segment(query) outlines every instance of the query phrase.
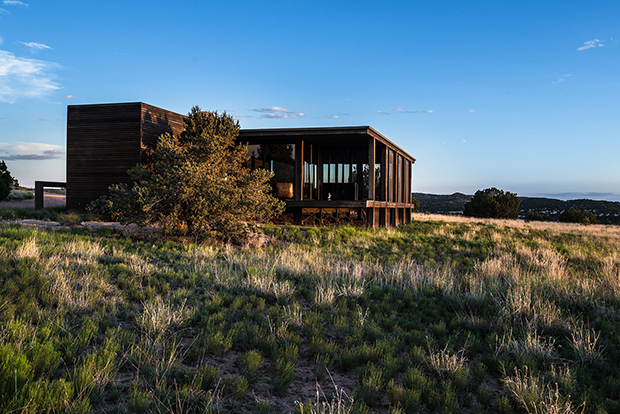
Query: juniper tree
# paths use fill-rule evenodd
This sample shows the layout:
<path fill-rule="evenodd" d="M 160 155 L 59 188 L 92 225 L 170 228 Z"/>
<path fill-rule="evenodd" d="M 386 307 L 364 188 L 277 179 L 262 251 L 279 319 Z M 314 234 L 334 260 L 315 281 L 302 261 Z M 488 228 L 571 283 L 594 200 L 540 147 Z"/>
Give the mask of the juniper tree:
<path fill-rule="evenodd" d="M 14 179 L 11 175 L 4 161 L 0 161 L 0 201 L 6 199 L 10 195 L 13 185 Z"/>
<path fill-rule="evenodd" d="M 124 222 L 132 222 L 142 225 L 158 223 L 168 232 L 181 232 L 200 240 L 213 237 L 234 241 L 244 239 L 256 223 L 266 221 L 283 211 L 283 203 L 270 195 L 271 188 L 268 183 L 271 173 L 262 169 L 251 171 L 243 166 L 247 152 L 247 146 L 235 142 L 239 132 L 239 124 L 229 115 L 202 111 L 195 105 L 187 115 L 185 131 L 176 137 L 168 133 L 161 135 L 146 164 L 140 164 L 128 171 L 133 183 L 132 187 L 122 184 L 110 186 L 110 197 L 99 201 L 99 205 L 106 204 L 106 209 L 114 218 Z"/>
<path fill-rule="evenodd" d="M 521 200 L 515 194 L 492 187 L 484 190 L 478 190 L 475 194 L 471 201 L 465 204 L 463 215 L 468 216 L 487 218 L 500 218 L 517 219 L 519 212 L 519 208 Z"/>

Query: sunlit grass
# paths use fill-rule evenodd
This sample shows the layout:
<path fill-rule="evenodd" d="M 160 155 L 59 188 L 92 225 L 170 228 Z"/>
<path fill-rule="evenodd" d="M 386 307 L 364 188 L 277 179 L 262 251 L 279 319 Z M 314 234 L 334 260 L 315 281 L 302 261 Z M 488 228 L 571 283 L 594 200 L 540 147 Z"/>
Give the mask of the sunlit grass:
<path fill-rule="evenodd" d="M 263 247 L 203 246 L 73 233 L 29 230 L 14 226 L 0 227 L 0 392 L 0 411 L 104 412 L 112 407 L 143 412 L 270 412 L 286 412 L 285 407 L 302 412 L 460 412 L 520 410 L 527 412 L 612 412 L 620 408 L 620 375 L 612 363 L 620 358 L 620 233 L 618 227 L 498 220 L 485 220 L 415 215 L 420 220 L 398 229 L 264 227 L 271 243 Z"/>

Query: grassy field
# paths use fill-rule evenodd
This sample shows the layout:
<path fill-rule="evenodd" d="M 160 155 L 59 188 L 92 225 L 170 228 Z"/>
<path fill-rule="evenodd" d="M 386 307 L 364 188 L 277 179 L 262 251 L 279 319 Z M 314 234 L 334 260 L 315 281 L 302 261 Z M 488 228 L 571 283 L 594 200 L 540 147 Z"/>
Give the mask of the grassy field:
<path fill-rule="evenodd" d="M 108 229 L 96 234 L 82 229 L 42 231 L 11 225 L 0 227 L 0 412 L 32 413 L 55 412 L 371 413 L 460 412 L 611 413 L 620 411 L 620 227 L 487 220 L 481 221 L 418 215 L 414 223 L 395 229 L 265 227 L 271 243 L 260 249 L 131 240 Z"/>

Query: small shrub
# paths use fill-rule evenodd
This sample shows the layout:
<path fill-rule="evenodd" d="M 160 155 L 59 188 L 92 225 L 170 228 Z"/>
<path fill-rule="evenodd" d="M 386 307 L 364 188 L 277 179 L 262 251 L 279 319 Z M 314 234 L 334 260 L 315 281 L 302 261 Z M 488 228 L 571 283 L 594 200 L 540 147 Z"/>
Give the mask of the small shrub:
<path fill-rule="evenodd" d="M 273 363 L 272 385 L 276 394 L 280 396 L 284 396 L 295 377 L 295 368 L 298 356 L 299 349 L 295 344 L 290 344 L 285 347 Z"/>
<path fill-rule="evenodd" d="M 442 412 L 448 414 L 455 414 L 459 413 L 461 408 L 459 404 L 457 395 L 455 390 L 451 386 L 445 387 L 441 397 L 442 401 L 442 408 L 443 408 Z"/>
<path fill-rule="evenodd" d="M 149 408 L 151 403 L 152 397 L 147 391 L 141 391 L 134 387 L 131 391 L 129 397 L 129 407 L 132 413 L 145 413 Z"/>
<path fill-rule="evenodd" d="M 595 214 L 590 211 L 582 211 L 574 207 L 569 209 L 562 212 L 559 217 L 560 222 L 574 223 L 589 224 L 599 224 Z"/>
<path fill-rule="evenodd" d="M 413 363 L 420 364 L 424 362 L 424 358 L 425 352 L 422 346 L 413 346 L 410 353 L 410 357 Z"/>
<path fill-rule="evenodd" d="M 371 363 L 361 369 L 358 375 L 358 380 L 359 386 L 356 390 L 357 399 L 363 400 L 367 405 L 371 407 L 375 405 L 379 397 L 380 392 L 384 385 L 385 378 L 383 369 L 374 365 Z"/>
<path fill-rule="evenodd" d="M 429 391 L 431 387 L 430 380 L 418 367 L 413 367 L 408 369 L 405 373 L 405 387 L 414 390 L 420 390 L 425 393 Z"/>
<path fill-rule="evenodd" d="M 272 414 L 276 412 L 270 405 L 267 401 L 259 401 L 253 406 L 252 411 L 253 414 Z"/>
<path fill-rule="evenodd" d="M 258 379 L 260 370 L 263 364 L 264 360 L 262 356 L 259 351 L 255 350 L 251 350 L 244 354 L 241 360 L 241 370 L 245 378 L 251 383 L 255 383 Z"/>
<path fill-rule="evenodd" d="M 200 388 L 206 391 L 214 387 L 221 374 L 220 369 L 217 367 L 209 365 L 205 365 L 199 370 L 194 379 L 194 385 L 196 388 Z"/>
<path fill-rule="evenodd" d="M 526 216 L 526 221 L 547 221 L 546 217 L 540 213 L 535 211 L 529 211 L 527 215 Z"/>
<path fill-rule="evenodd" d="M 72 226 L 80 224 L 81 220 L 81 218 L 78 214 L 72 213 L 68 213 L 64 214 L 60 214 L 58 215 L 56 220 L 60 224 L 66 226 Z"/>
<path fill-rule="evenodd" d="M 236 399 L 242 399 L 247 393 L 249 387 L 249 383 L 247 379 L 243 376 L 239 376 L 234 383 L 233 394 Z"/>
<path fill-rule="evenodd" d="M 395 385 L 393 380 L 391 380 L 387 387 L 388 396 L 390 405 L 395 407 L 399 406 L 401 401 L 404 390 L 404 388 L 400 386 Z"/>
<path fill-rule="evenodd" d="M 35 198 L 34 194 L 31 192 L 12 192 L 9 195 L 6 199 L 8 201 L 17 201 L 33 199 Z"/>
<path fill-rule="evenodd" d="M 493 394 L 491 389 L 490 389 L 485 385 L 481 385 L 478 389 L 476 394 L 478 402 L 484 406 L 485 407 L 489 407 L 492 401 Z"/>
<path fill-rule="evenodd" d="M 509 414 L 513 412 L 513 408 L 511 403 L 508 397 L 504 395 L 498 399 L 497 404 L 497 409 L 498 413 L 503 414 Z"/>
<path fill-rule="evenodd" d="M 408 414 L 412 413 L 416 413 L 420 404 L 421 397 L 421 393 L 419 390 L 405 389 L 402 394 L 401 399 L 401 404 L 404 412 Z"/>
<path fill-rule="evenodd" d="M 286 395 L 289 387 L 295 377 L 295 362 L 288 361 L 281 357 L 278 357 L 274 362 L 273 368 L 273 372 L 272 383 L 274 391 L 277 395 L 282 396 Z"/>

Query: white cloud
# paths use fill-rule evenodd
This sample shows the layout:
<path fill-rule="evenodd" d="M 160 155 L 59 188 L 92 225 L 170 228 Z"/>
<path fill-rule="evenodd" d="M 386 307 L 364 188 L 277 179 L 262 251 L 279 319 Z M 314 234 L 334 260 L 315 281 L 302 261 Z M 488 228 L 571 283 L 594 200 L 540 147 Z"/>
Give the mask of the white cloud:
<path fill-rule="evenodd" d="M 577 51 L 581 51 L 592 48 L 600 47 L 604 46 L 604 45 L 601 40 L 597 39 L 587 41 L 583 43 L 583 45 L 577 48 Z"/>
<path fill-rule="evenodd" d="M 58 66 L 57 64 L 34 59 L 30 59 L 17 57 L 11 52 L 0 50 L 0 101 L 5 102 L 12 103 L 19 98 L 26 97 L 41 97 L 60 88 L 60 85 L 54 81 L 55 76 L 50 71 Z"/>
<path fill-rule="evenodd" d="M 9 160 L 45 160 L 61 158 L 65 152 L 65 148 L 60 146 L 48 144 L 29 142 L 22 142 L 14 143 L 0 142 L 0 159 Z"/>
<path fill-rule="evenodd" d="M 9 14 L 9 11 L 5 9 L 1 8 L 0 9 L 0 15 L 4 15 Z"/>
<path fill-rule="evenodd" d="M 304 116 L 304 112 L 293 111 L 280 107 L 262 107 L 264 108 L 254 109 L 254 111 L 258 112 L 263 113 L 262 118 L 278 119 L 282 119 L 299 117 Z"/>
<path fill-rule="evenodd" d="M 556 81 L 551 83 L 553 84 L 557 84 L 561 82 L 564 82 L 567 78 L 571 76 L 571 74 L 565 74 Z"/>
<path fill-rule="evenodd" d="M 339 116 L 335 115 L 328 115 L 327 118 L 334 119 L 339 119 Z"/>
<path fill-rule="evenodd" d="M 471 112 L 475 112 L 475 110 L 471 109 L 469 110 L 470 114 Z"/>
<path fill-rule="evenodd" d="M 29 7 L 29 4 L 16 0 L 4 0 L 3 3 L 5 5 L 14 6 Z"/>
<path fill-rule="evenodd" d="M 32 49 L 32 50 L 36 50 L 53 49 L 49 46 L 41 43 L 33 42 L 19 42 L 26 46 Z"/>
<path fill-rule="evenodd" d="M 402 108 L 404 107 L 396 107 L 395 109 L 394 107 L 394 112 L 407 113 L 431 113 L 434 111 L 430 110 L 423 110 L 419 111 L 413 110 L 406 110 Z"/>
<path fill-rule="evenodd" d="M 76 97 L 71 95 L 67 95 L 62 98 L 66 99 L 76 99 Z"/>
<path fill-rule="evenodd" d="M 377 114 L 386 115 L 390 115 L 390 113 L 389 112 L 381 111 L 376 111 Z"/>

